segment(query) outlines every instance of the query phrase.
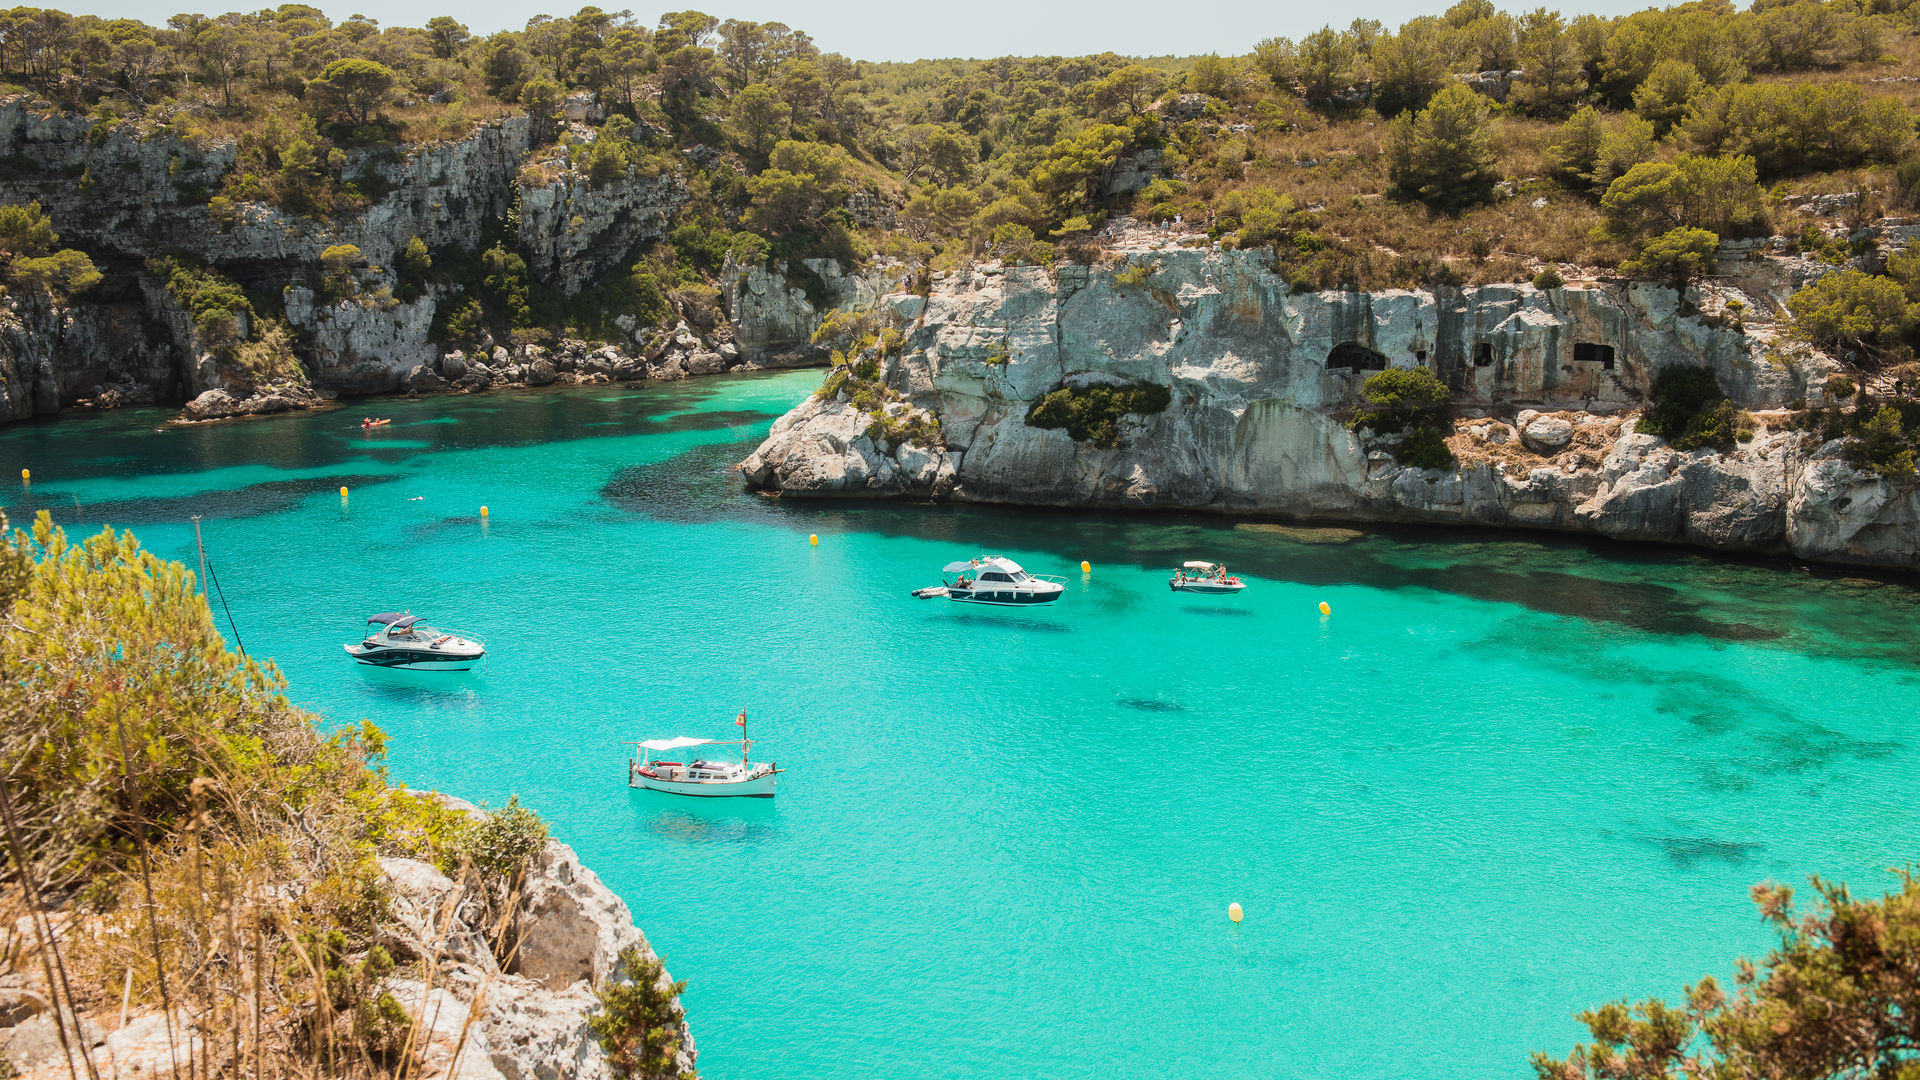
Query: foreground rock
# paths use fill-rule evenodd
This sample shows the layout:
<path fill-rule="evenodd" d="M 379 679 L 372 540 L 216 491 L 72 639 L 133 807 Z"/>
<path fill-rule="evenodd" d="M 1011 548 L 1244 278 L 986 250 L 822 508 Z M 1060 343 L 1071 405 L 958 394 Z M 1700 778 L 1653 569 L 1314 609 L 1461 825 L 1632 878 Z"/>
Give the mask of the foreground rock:
<path fill-rule="evenodd" d="M 1683 314 L 1671 289 L 1598 283 L 1543 291 L 1526 286 L 1295 295 L 1252 253 L 1171 250 L 1136 254 L 1129 265 L 1148 270 L 1143 284 L 1116 281 L 1128 262 L 1090 268 L 991 268 L 941 277 L 927 299 L 899 294 L 884 298 L 907 342 L 879 371 L 890 405 L 938 418 L 938 437 L 915 444 L 891 444 L 846 392 L 805 402 L 773 425 L 769 437 L 739 468 L 748 485 L 796 496 L 933 498 L 1071 506 L 1170 507 L 1317 519 L 1545 528 L 1893 568 L 1920 567 L 1920 499 L 1913 486 L 1850 467 L 1838 446 L 1786 428 L 1787 414 L 1762 412 L 1757 436 L 1730 452 L 1677 452 L 1628 423 L 1661 367 L 1706 366 L 1739 406 L 1775 410 L 1800 397 L 1818 402 L 1832 361 L 1789 343 L 1766 317 L 1772 292 L 1751 282 L 1714 284 L 1699 299 L 1704 310 L 1744 295 L 1744 323 Z M 1459 464 L 1444 471 L 1396 464 L 1388 441 L 1347 429 L 1364 377 L 1385 367 L 1428 367 L 1451 386 L 1462 420 L 1450 442 Z M 1055 390 L 1083 391 L 1102 383 L 1165 386 L 1171 399 L 1164 412 L 1120 416 L 1111 445 L 1096 445 L 1026 420 L 1037 401 Z"/>
<path fill-rule="evenodd" d="M 565 845 L 551 839 L 527 871 L 514 927 L 503 942 L 491 945 L 482 903 L 429 863 L 399 857 L 379 860 L 390 904 L 380 943 L 401 963 L 384 988 L 420 1026 L 415 1075 L 470 1080 L 611 1080 L 613 1071 L 587 1020 L 599 1008 L 596 990 L 612 979 L 625 978 L 618 955 L 631 945 L 654 957 L 627 906 Z M 203 1060 L 206 1049 L 196 1041 L 190 1050 L 177 1020 L 172 1045 L 161 1013 L 135 1015 L 122 1027 L 114 1009 L 99 1014 L 66 1021 L 69 1038 L 78 1030 L 99 1075 L 141 1080 L 184 1074 L 190 1060 Z M 21 994 L 0 980 L 0 1061 L 24 1080 L 57 1080 L 71 1076 L 52 1017 L 37 995 Z M 690 1031 L 682 1020 L 677 1075 L 693 1076 L 698 1059 Z M 510 959 L 503 965 L 496 960 L 496 947 Z M 88 1075 L 76 1054 L 75 1072 Z"/>

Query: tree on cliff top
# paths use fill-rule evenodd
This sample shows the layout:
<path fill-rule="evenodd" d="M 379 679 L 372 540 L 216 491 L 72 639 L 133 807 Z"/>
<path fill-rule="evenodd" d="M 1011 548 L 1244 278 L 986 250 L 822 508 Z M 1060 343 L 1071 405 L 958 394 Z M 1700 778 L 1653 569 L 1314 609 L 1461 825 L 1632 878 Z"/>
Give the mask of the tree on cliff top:
<path fill-rule="evenodd" d="M 1730 997 L 1710 975 L 1684 989 L 1686 1005 L 1676 1008 L 1654 997 L 1633 1005 L 1619 1000 L 1578 1015 L 1593 1039 L 1562 1060 L 1535 1053 L 1532 1064 L 1541 1080 L 1665 1080 L 1678 1077 L 1908 1080 L 1915 1076 L 1920 1037 L 1914 1018 L 1920 1015 L 1920 884 L 1910 871 L 1900 871 L 1901 889 L 1876 900 L 1854 900 L 1845 885 L 1811 879 L 1820 900 L 1814 909 L 1796 917 L 1791 887 L 1767 884 L 1753 888 L 1753 899 L 1780 941 L 1761 965 L 1742 959 L 1737 969 L 1737 991 Z"/>
<path fill-rule="evenodd" d="M 372 111 L 384 104 L 396 81 L 395 73 L 387 66 L 372 60 L 357 58 L 344 58 L 332 62 L 307 86 L 308 99 L 326 116 L 342 116 L 355 128 L 365 127 L 371 118 Z"/>
<path fill-rule="evenodd" d="M 1490 198 L 1498 175 L 1497 160 L 1489 138 L 1489 109 L 1483 97 L 1459 83 L 1452 83 L 1434 94 L 1426 108 L 1411 118 L 1405 115 L 1395 120 L 1388 136 L 1389 177 L 1396 197 L 1420 201 L 1433 209 L 1451 212 Z"/>

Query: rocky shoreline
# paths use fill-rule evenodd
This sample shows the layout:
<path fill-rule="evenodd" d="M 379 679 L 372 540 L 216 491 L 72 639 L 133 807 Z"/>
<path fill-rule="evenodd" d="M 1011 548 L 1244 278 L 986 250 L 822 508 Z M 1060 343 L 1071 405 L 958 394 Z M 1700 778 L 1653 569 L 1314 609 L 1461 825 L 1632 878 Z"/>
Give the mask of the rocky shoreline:
<path fill-rule="evenodd" d="M 420 860 L 382 857 L 379 862 L 389 906 L 379 932 L 380 942 L 400 964 L 385 987 L 419 1026 L 419 1075 L 466 1080 L 613 1080 L 614 1070 L 587 1020 L 599 1007 L 596 990 L 626 974 L 618 962 L 623 949 L 636 946 L 649 960 L 655 957 L 627 907 L 565 844 L 549 839 L 527 868 L 515 914 L 517 942 L 504 966 L 489 942 L 498 928 L 485 923 L 483 907 L 436 867 Z M 187 1068 L 206 1048 L 169 1039 L 166 1018 L 159 1012 L 120 1016 L 111 1008 L 77 1018 L 87 1052 L 99 1076 L 164 1077 Z M 0 1014 L 0 1057 L 20 1080 L 56 1080 L 70 1076 L 52 1016 L 26 996 L 10 995 Z M 693 1076 L 698 1053 L 676 998 L 681 1020 L 675 1075 Z M 440 795 L 441 802 L 470 813 L 483 813 L 463 801 Z M 73 1067 L 88 1075 L 76 1052 Z"/>
<path fill-rule="evenodd" d="M 858 390 L 850 371 L 834 393 L 809 399 L 775 423 L 766 441 L 739 466 L 747 486 L 792 497 L 937 499 L 1035 505 L 1194 510 L 1310 521 L 1450 524 L 1545 529 L 1898 570 L 1920 568 L 1920 491 L 1848 464 L 1840 444 L 1794 428 L 1792 405 L 1821 404 L 1833 361 L 1787 339 L 1778 314 L 1807 267 L 1759 253 L 1746 253 L 1686 299 L 1654 284 L 1586 281 L 1544 291 L 1523 285 L 1385 292 L 1294 294 L 1252 252 L 1148 250 L 1093 268 L 990 267 L 940 277 L 927 297 L 893 293 L 880 306 L 904 340 L 896 352 L 866 354 L 874 377 Z M 1432 369 L 1454 391 L 1453 468 L 1424 470 L 1396 462 L 1393 438 L 1347 427 L 1365 375 L 1389 367 Z M 1735 404 L 1753 411 L 1755 432 L 1730 451 L 1679 451 L 1632 426 L 1655 372 L 1673 364 L 1708 368 Z M 1064 430 L 1028 422 L 1037 403 L 1052 392 L 1141 385 L 1167 388 L 1165 410 L 1119 416 L 1111 442 L 1077 441 Z"/>

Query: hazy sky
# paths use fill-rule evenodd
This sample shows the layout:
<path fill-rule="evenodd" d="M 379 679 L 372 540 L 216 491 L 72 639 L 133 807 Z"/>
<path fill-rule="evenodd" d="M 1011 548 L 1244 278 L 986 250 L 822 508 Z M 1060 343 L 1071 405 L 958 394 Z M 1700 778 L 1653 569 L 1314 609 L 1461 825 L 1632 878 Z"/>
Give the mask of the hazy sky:
<path fill-rule="evenodd" d="M 856 59 L 899 60 L 933 57 L 1023 55 L 1073 55 L 1111 51 L 1126 55 L 1245 53 L 1260 38 L 1279 35 L 1297 37 L 1329 22 L 1341 28 L 1358 17 L 1377 19 L 1392 27 L 1417 14 L 1439 14 L 1452 0 L 1361 0 L 1344 4 L 1264 3 L 1253 0 L 949 0 L 714 0 L 665 8 L 635 8 L 635 14 L 651 25 L 661 11 L 693 7 L 719 17 L 782 22 L 811 34 L 823 51 L 838 51 Z M 570 14 L 587 0 L 306 0 L 338 19 L 358 12 L 387 25 L 420 25 L 434 15 L 452 14 L 478 34 L 519 27 L 533 14 Z M 271 7 L 280 0 L 227 0 L 195 5 L 182 0 L 98 0 L 63 5 L 68 11 L 112 17 L 135 17 L 157 25 L 181 10 L 208 14 Z M 1617 14 L 1653 5 L 1653 0 L 1592 0 L 1559 8 L 1568 16 L 1583 12 Z M 616 11 L 619 0 L 601 0 L 600 7 Z M 1521 11 L 1521 3 L 1504 3 L 1507 10 Z"/>

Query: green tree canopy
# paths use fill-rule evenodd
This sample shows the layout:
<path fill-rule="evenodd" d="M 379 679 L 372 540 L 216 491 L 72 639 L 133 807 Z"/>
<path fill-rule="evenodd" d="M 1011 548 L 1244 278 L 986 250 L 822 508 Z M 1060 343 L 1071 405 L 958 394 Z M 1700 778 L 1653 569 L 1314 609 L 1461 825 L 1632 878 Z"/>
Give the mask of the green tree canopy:
<path fill-rule="evenodd" d="M 343 117 L 355 127 L 365 127 L 376 108 L 385 103 L 396 82 L 396 76 L 392 69 L 376 61 L 359 58 L 344 58 L 328 64 L 319 78 L 310 83 L 307 90 L 310 101 L 326 115 Z"/>
<path fill-rule="evenodd" d="M 1496 156 L 1489 140 L 1488 107 L 1482 96 L 1456 82 L 1440 90 L 1417 115 L 1397 118 L 1389 132 L 1387 147 L 1390 180 L 1397 197 L 1422 202 L 1435 209 L 1453 212 L 1473 203 L 1489 200 L 1498 173 Z"/>

